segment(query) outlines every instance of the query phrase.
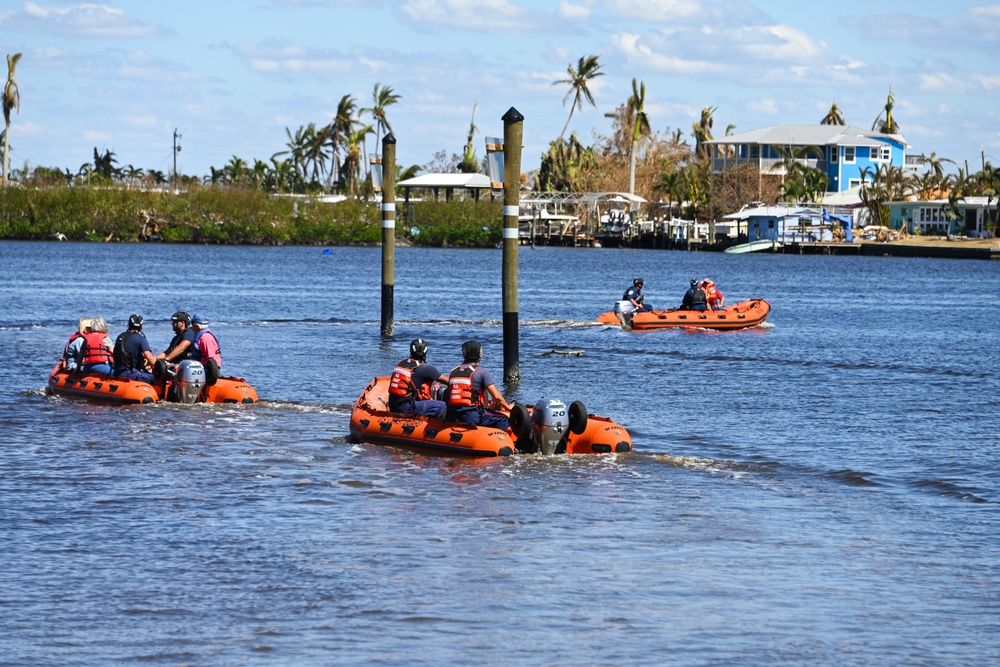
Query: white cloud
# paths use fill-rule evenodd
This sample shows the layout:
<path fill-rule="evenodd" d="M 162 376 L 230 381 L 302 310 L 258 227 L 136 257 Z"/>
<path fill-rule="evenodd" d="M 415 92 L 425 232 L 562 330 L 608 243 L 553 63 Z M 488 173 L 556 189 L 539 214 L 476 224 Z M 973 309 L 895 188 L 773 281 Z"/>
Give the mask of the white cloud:
<path fill-rule="evenodd" d="M 667 54 L 657 52 L 650 46 L 645 43 L 639 35 L 627 33 L 612 35 L 611 40 L 612 45 L 633 64 L 640 63 L 654 71 L 671 74 L 694 75 L 714 74 L 721 75 L 727 71 L 727 67 L 722 63 L 713 63 L 706 61 L 685 59 Z"/>
<path fill-rule="evenodd" d="M 991 91 L 1000 90 L 1000 75 L 984 75 L 976 74 L 971 77 L 973 81 L 981 85 L 986 90 Z"/>
<path fill-rule="evenodd" d="M 363 53 L 347 54 L 328 48 L 307 48 L 300 45 L 282 42 L 265 42 L 263 43 L 241 43 L 232 48 L 233 53 L 253 72 L 266 75 L 293 74 L 324 76 L 344 74 L 355 74 L 361 72 L 376 73 L 388 66 L 388 62 L 372 55 Z"/>
<path fill-rule="evenodd" d="M 153 24 L 140 21 L 131 17 L 122 9 L 105 5 L 84 3 L 74 4 L 67 6 L 45 6 L 32 2 L 26 2 L 22 11 L 7 12 L 0 17 L 0 23 L 3 27 L 18 30 L 47 32 L 62 36 L 86 37 L 107 39 L 112 38 L 133 38 L 150 37 L 166 33 L 164 29 Z"/>
<path fill-rule="evenodd" d="M 755 112 L 771 116 L 777 116 L 779 113 L 779 109 L 777 104 L 774 100 L 762 98 L 750 100 L 746 105 L 748 109 Z"/>
<path fill-rule="evenodd" d="M 584 21 L 590 18 L 592 12 L 588 7 L 568 2 L 561 0 L 559 4 L 558 13 L 561 18 L 571 21 Z"/>
<path fill-rule="evenodd" d="M 953 94 L 965 92 L 967 85 L 949 74 L 941 73 L 924 73 L 919 76 L 920 88 L 921 92 L 940 93 L 948 93 Z"/>
<path fill-rule="evenodd" d="M 489 32 L 494 31 L 534 30 L 538 27 L 531 19 L 531 12 L 524 7 L 505 0 L 407 0 L 400 9 L 411 21 L 441 27 L 467 29 Z"/>
<path fill-rule="evenodd" d="M 695 17 L 703 14 L 701 3 L 694 0 L 605 0 L 604 5 L 607 11 L 617 16 L 625 18 L 640 19 L 651 22 L 671 21 Z"/>

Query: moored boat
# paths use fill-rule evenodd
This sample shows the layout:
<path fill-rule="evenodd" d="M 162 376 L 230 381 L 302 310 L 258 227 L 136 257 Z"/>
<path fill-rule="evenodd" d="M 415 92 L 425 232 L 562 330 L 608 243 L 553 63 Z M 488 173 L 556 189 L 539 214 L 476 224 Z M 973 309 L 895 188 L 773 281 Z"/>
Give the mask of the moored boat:
<path fill-rule="evenodd" d="M 48 388 L 51 393 L 119 404 L 149 404 L 162 401 L 188 403 L 250 404 L 258 402 L 258 395 L 254 388 L 241 378 L 221 376 L 212 381 L 207 378 L 204 367 L 197 361 L 188 360 L 180 363 L 177 372 L 163 381 L 150 383 L 97 373 L 84 373 L 66 370 L 63 361 L 59 362 L 49 376 Z"/>
<path fill-rule="evenodd" d="M 702 311 L 676 309 L 635 312 L 631 309 L 631 304 L 627 301 L 616 302 L 614 310 L 601 314 L 596 321 L 600 323 L 620 324 L 625 328 L 640 330 L 668 328 L 695 328 L 725 331 L 743 329 L 758 326 L 766 320 L 770 311 L 770 304 L 762 298 L 748 300 L 726 307 L 722 310 Z"/>
<path fill-rule="evenodd" d="M 543 399 L 531 408 L 516 404 L 510 415 L 510 430 L 506 430 L 390 411 L 388 405 L 389 377 L 376 377 L 362 392 L 353 407 L 350 422 L 351 435 L 356 441 L 398 447 L 432 454 L 473 457 L 496 457 L 524 453 L 560 454 L 621 453 L 630 452 L 632 448 L 631 438 L 625 428 L 604 417 L 589 415 L 581 402 L 577 401 L 568 406 L 559 401 Z"/>
<path fill-rule="evenodd" d="M 776 240 L 766 239 L 761 239 L 754 241 L 736 245 L 725 248 L 723 252 L 731 254 L 738 254 L 765 251 L 770 251 L 774 252 L 782 247 L 782 243 Z"/>

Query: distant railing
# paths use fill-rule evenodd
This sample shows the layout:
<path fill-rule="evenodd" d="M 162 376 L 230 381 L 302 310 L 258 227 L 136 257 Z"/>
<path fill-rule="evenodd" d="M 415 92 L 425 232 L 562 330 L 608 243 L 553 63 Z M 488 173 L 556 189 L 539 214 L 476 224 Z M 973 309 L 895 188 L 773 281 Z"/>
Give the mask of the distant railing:
<path fill-rule="evenodd" d="M 730 156 L 715 156 L 712 162 L 713 171 L 718 172 L 747 163 L 756 164 L 763 174 L 782 174 L 786 171 L 781 165 L 785 160 L 776 158 L 749 158 Z M 796 159 L 799 164 L 826 172 L 829 165 L 828 160 L 814 158 Z"/>

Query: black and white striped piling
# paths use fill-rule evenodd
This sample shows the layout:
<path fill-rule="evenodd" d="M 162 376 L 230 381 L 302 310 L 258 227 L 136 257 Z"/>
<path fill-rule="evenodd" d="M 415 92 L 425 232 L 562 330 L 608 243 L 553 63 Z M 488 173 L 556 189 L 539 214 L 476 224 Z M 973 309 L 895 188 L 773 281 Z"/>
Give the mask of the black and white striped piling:
<path fill-rule="evenodd" d="M 520 379 L 519 363 L 518 294 L 518 255 L 519 239 L 518 234 L 520 171 L 524 117 L 512 106 L 503 116 L 504 126 L 503 247 L 502 274 L 504 383 L 517 383 Z"/>
<path fill-rule="evenodd" d="M 390 338 L 394 333 L 394 262 L 395 240 L 395 149 L 396 139 L 390 131 L 382 140 L 383 155 L 382 160 L 382 269 L 381 304 L 381 336 Z"/>

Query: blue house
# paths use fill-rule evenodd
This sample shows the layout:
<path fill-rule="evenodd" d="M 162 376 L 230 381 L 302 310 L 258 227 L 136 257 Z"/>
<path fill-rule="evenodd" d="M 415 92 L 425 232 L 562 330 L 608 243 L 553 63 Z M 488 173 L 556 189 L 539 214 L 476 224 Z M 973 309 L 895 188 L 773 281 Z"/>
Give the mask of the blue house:
<path fill-rule="evenodd" d="M 755 164 L 762 175 L 784 176 L 786 170 L 781 164 L 784 159 L 782 152 L 789 154 L 808 147 L 819 148 L 819 154 L 812 153 L 797 160 L 800 164 L 822 170 L 828 177 L 828 193 L 841 192 L 861 184 L 863 169 L 872 172 L 885 165 L 904 167 L 906 143 L 902 136 L 877 133 L 852 126 L 783 124 L 726 136 L 706 142 L 711 149 L 713 173 L 720 173 L 732 167 L 748 163 Z"/>

